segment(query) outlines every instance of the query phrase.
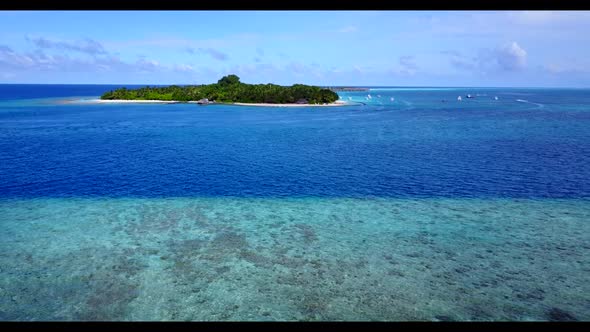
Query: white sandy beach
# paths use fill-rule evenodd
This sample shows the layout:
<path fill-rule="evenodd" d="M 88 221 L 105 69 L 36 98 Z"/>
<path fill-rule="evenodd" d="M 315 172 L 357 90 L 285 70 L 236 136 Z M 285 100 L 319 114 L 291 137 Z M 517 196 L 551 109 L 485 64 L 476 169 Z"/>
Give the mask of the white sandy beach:
<path fill-rule="evenodd" d="M 138 103 L 142 104 L 147 103 L 151 104 L 156 103 L 161 104 L 184 103 L 180 101 L 173 101 L 151 100 L 114 100 L 92 99 L 75 99 L 71 100 L 66 100 L 62 103 L 87 103 L 110 104 Z M 235 105 L 242 106 L 250 106 L 273 107 L 325 107 L 342 106 L 351 105 L 353 104 L 343 101 L 335 101 L 337 102 L 326 104 L 282 104 L 260 103 L 212 103 L 215 104 Z M 197 101 L 190 101 L 187 103 L 197 103 Z"/>
<path fill-rule="evenodd" d="M 248 106 L 253 106 L 274 107 L 325 107 L 342 106 L 351 105 L 347 103 L 342 101 L 335 101 L 337 102 L 326 104 L 282 104 L 260 103 L 233 103 L 233 105 Z"/>
<path fill-rule="evenodd" d="M 76 102 L 93 103 L 106 103 L 104 104 L 113 103 L 117 104 L 122 103 L 162 103 L 166 104 L 173 103 L 179 103 L 179 101 L 174 101 L 152 100 L 112 100 L 94 99 L 91 99 L 87 100 L 79 100 Z M 77 101 L 72 101 L 75 102 Z"/>

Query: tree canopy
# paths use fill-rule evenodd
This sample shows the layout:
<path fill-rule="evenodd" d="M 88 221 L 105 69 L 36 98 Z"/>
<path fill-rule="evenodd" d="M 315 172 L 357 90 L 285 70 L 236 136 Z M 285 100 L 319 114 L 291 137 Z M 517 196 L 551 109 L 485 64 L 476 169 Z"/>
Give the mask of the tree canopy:
<path fill-rule="evenodd" d="M 240 83 L 240 80 L 238 76 L 233 74 L 222 77 L 218 82 L 218 84 L 222 86 L 226 86 L 234 84 Z"/>
<path fill-rule="evenodd" d="M 300 102 L 304 100 L 311 104 L 326 103 L 331 103 L 338 100 L 339 96 L 331 90 L 309 85 L 297 84 L 290 86 L 283 86 L 272 84 L 246 84 L 241 82 L 238 76 L 233 74 L 222 77 L 216 84 L 200 85 L 153 87 L 148 86 L 137 89 L 130 89 L 122 88 L 110 91 L 102 95 L 101 99 L 143 100 L 184 101 L 197 101 L 205 98 L 212 101 L 221 102 L 264 103 L 274 103 L 279 104 Z"/>

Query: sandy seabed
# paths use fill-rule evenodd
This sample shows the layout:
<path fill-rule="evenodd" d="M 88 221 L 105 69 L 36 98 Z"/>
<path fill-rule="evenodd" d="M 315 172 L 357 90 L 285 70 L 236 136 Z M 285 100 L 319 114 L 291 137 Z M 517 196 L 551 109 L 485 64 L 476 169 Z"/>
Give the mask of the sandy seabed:
<path fill-rule="evenodd" d="M 590 319 L 588 274 L 590 259 L 587 253 L 590 210 L 587 200 L 444 199 L 250 198 L 188 198 L 17 199 L 0 201 L 0 320 L 28 321 L 33 320 L 82 320 L 273 321 L 333 320 L 360 321 L 536 321 Z"/>

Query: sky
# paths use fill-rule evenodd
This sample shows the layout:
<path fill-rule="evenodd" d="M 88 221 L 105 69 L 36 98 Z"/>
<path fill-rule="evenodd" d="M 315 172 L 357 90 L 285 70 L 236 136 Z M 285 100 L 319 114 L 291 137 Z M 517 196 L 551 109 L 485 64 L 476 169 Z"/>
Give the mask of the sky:
<path fill-rule="evenodd" d="M 0 83 L 93 84 L 206 84 L 215 82 L 224 75 L 237 74 L 245 83 L 272 83 L 286 85 L 298 83 L 329 86 L 459 86 L 502 87 L 590 87 L 590 11 L 0 11 Z"/>

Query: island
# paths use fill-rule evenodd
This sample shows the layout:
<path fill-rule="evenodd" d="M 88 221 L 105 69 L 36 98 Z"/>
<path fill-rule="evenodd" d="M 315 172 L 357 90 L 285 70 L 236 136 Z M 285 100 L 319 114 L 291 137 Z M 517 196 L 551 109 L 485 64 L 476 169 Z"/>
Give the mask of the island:
<path fill-rule="evenodd" d="M 101 97 L 101 101 L 121 101 L 126 102 L 137 101 L 190 102 L 201 104 L 220 103 L 230 103 L 238 105 L 252 105 L 256 106 L 279 105 L 301 106 L 310 105 L 342 105 L 344 102 L 337 102 L 340 96 L 332 90 L 310 85 L 296 84 L 289 86 L 284 86 L 273 84 L 250 84 L 242 83 L 237 75 L 232 74 L 223 77 L 215 84 L 181 86 L 175 85 L 163 87 L 153 87 L 148 86 L 136 89 L 121 88 L 104 93 Z"/>

